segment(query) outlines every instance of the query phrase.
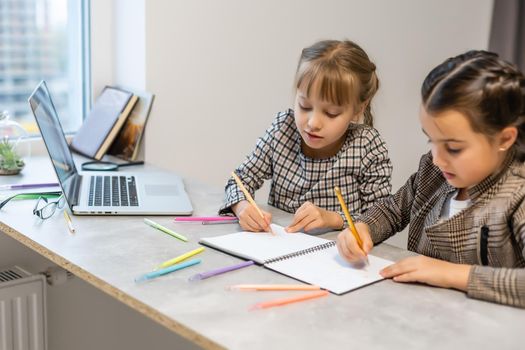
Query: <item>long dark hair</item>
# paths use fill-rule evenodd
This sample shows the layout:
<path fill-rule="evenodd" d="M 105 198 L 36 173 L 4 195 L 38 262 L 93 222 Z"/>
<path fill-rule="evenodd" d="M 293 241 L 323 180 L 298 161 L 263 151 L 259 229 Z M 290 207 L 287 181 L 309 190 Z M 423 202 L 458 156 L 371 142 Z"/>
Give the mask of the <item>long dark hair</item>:
<path fill-rule="evenodd" d="M 473 50 L 448 59 L 432 70 L 425 79 L 421 89 L 423 106 L 430 115 L 435 115 L 446 110 L 455 110 L 462 113 L 468 118 L 473 130 L 491 137 L 496 133 L 509 126 L 516 126 L 518 130 L 517 140 L 513 146 L 519 160 L 525 161 L 525 77 L 515 66 L 499 58 L 497 54 L 485 51 L 477 51 Z"/>

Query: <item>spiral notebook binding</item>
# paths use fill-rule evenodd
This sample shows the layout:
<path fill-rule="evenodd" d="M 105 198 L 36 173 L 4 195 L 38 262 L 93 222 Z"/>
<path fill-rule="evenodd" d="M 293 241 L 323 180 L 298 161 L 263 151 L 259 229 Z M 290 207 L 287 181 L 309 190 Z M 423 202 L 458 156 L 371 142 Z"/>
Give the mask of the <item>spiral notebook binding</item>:
<path fill-rule="evenodd" d="M 264 265 L 289 259 L 295 257 L 299 256 L 304 255 L 329 248 L 336 245 L 336 241 L 332 241 L 316 246 L 295 252 L 274 258 L 270 259 L 264 261 Z"/>

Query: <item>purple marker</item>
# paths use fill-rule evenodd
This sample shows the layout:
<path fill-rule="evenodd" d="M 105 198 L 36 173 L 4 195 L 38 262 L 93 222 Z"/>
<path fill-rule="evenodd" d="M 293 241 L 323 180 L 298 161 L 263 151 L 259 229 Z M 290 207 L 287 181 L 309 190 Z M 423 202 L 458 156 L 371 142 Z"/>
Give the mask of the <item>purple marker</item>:
<path fill-rule="evenodd" d="M 202 224 L 205 225 L 213 225 L 230 224 L 235 224 L 239 223 L 239 220 L 222 220 L 220 221 L 203 221 Z"/>
<path fill-rule="evenodd" d="M 34 183 L 32 184 L 16 184 L 0 185 L 0 190 L 6 190 L 25 189 L 37 188 L 48 187 L 57 187 L 60 185 L 57 183 Z"/>
<path fill-rule="evenodd" d="M 199 273 L 189 278 L 189 281 L 195 281 L 204 279 L 221 274 L 232 271 L 242 268 L 250 266 L 254 264 L 254 262 L 250 260 L 251 261 L 245 261 L 239 264 L 234 265 L 220 268 L 201 273 Z"/>

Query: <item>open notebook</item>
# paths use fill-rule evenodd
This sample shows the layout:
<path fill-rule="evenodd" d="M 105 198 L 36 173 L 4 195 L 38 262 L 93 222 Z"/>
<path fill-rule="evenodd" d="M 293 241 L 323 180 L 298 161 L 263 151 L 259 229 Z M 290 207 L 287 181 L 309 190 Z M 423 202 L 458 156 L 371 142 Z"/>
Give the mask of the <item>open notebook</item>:
<path fill-rule="evenodd" d="M 271 224 L 275 235 L 268 233 L 260 233 L 242 232 L 201 239 L 200 243 L 236 256 L 254 261 L 270 269 L 301 281 L 318 286 L 339 295 L 383 279 L 378 272 L 393 262 L 391 261 L 369 255 L 369 265 L 362 268 L 353 267 L 339 256 L 335 241 L 325 239 L 301 233 L 286 233 L 282 226 Z"/>

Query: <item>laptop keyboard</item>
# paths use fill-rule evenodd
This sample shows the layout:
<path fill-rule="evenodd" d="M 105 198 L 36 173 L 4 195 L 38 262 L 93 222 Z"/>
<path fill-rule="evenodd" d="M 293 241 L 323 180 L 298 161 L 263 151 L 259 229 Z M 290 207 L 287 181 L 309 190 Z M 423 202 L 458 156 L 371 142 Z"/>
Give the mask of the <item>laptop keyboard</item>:
<path fill-rule="evenodd" d="M 88 206 L 139 206 L 135 178 L 134 176 L 91 176 L 88 201 Z"/>

